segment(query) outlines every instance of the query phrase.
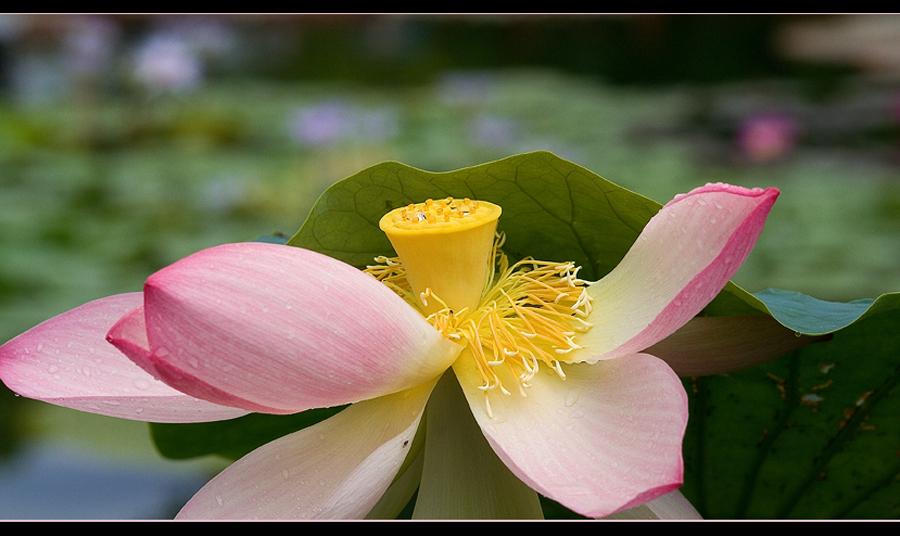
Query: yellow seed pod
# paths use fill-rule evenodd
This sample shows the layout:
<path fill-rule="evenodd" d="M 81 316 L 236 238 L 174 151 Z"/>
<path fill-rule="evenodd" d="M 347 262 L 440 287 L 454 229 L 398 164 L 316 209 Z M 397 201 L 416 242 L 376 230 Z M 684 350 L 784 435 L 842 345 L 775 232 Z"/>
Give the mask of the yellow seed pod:
<path fill-rule="evenodd" d="M 455 312 L 465 308 L 474 309 L 478 304 L 487 273 L 492 263 L 492 249 L 501 207 L 488 202 L 448 198 L 438 201 L 429 199 L 424 202 L 393 210 L 380 219 L 379 225 L 389 238 L 406 271 L 409 284 L 420 299 L 420 304 L 427 315 L 443 307 L 435 300 L 421 299 L 427 288 Z"/>

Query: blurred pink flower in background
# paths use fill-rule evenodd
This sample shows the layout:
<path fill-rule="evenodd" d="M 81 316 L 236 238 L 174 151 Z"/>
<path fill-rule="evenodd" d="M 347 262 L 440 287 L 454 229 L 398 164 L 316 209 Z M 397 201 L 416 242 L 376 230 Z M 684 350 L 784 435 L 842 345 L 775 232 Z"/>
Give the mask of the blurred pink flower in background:
<path fill-rule="evenodd" d="M 736 144 L 742 158 L 746 158 L 754 163 L 767 163 L 783 158 L 796 147 L 799 128 L 795 119 L 787 114 L 775 113 L 769 113 L 747 117 L 739 126 L 736 137 Z"/>

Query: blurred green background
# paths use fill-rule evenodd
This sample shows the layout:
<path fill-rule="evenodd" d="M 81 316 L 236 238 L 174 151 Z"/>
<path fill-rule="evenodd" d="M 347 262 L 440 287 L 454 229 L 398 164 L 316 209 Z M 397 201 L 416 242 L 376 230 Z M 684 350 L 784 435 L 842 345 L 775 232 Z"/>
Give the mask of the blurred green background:
<path fill-rule="evenodd" d="M 5 341 L 52 316 L 102 296 L 139 290 L 148 274 L 199 249 L 276 232 L 293 234 L 320 193 L 333 182 L 380 161 L 395 160 L 433 172 L 456 169 L 528 151 L 548 150 L 659 202 L 711 181 L 782 189 L 758 245 L 734 280 L 752 293 L 771 287 L 802 292 L 820 299 L 846 301 L 900 289 L 900 16 L 203 16 L 3 16 L 0 22 L 0 341 Z M 146 425 L 88 415 L 18 398 L 0 385 L 0 518 L 169 517 L 222 463 L 212 459 L 188 463 L 161 460 L 150 442 Z"/>

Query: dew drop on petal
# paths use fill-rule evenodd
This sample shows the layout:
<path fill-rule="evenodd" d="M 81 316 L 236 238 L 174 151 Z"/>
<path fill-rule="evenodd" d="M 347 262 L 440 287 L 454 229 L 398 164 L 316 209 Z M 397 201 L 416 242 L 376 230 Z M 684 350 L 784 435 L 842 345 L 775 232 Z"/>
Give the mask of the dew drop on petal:
<path fill-rule="evenodd" d="M 572 389 L 568 391 L 564 400 L 565 407 L 571 407 L 577 402 L 579 398 L 581 393 L 581 389 Z"/>
<path fill-rule="evenodd" d="M 138 389 L 142 390 L 146 390 L 150 388 L 151 386 L 150 382 L 146 380 L 142 379 L 136 379 L 133 381 L 133 385 Z"/>

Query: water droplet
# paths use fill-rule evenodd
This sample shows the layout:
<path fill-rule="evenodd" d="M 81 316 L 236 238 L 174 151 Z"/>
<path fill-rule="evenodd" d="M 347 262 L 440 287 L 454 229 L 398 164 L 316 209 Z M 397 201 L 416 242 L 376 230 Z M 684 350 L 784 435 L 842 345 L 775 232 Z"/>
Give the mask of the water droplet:
<path fill-rule="evenodd" d="M 284 479 L 288 479 L 290 478 L 290 474 L 288 470 L 287 469 L 283 469 L 282 471 L 282 475 Z"/>
<path fill-rule="evenodd" d="M 579 398 L 581 393 L 581 389 L 572 389 L 567 393 L 565 398 L 564 403 L 566 407 L 571 407 L 577 402 Z"/>
<path fill-rule="evenodd" d="M 51 365 L 48 369 L 48 372 L 52 374 L 57 372 L 59 371 L 59 367 L 55 365 Z"/>
<path fill-rule="evenodd" d="M 150 388 L 151 386 L 150 382 L 146 380 L 142 379 L 136 379 L 133 381 L 133 385 L 138 389 L 142 390 L 146 390 Z"/>

